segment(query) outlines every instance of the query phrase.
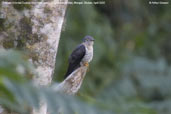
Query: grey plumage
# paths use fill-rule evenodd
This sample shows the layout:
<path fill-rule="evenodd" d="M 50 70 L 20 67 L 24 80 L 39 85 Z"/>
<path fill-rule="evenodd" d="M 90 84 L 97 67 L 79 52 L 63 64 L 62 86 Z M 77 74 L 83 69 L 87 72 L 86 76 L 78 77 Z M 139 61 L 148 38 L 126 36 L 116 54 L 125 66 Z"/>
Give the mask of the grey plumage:
<path fill-rule="evenodd" d="M 83 43 L 77 46 L 76 48 L 71 54 L 69 58 L 69 65 L 67 71 L 65 75 L 65 79 L 68 76 L 74 71 L 78 68 L 85 63 L 89 63 L 92 60 L 93 56 L 93 48 L 94 38 L 90 36 L 85 36 L 83 39 Z"/>
<path fill-rule="evenodd" d="M 80 44 L 80 45 L 76 47 L 76 48 L 72 53 L 69 58 L 69 64 L 67 72 L 65 75 L 65 78 L 69 75 L 75 70 L 80 67 L 80 63 L 86 52 L 85 46 L 82 44 Z"/>

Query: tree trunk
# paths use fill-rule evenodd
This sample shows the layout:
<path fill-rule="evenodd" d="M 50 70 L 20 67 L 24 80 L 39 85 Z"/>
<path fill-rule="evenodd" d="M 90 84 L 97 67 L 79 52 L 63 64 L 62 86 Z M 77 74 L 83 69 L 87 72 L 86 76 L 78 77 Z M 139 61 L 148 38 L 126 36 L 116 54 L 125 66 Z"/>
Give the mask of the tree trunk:
<path fill-rule="evenodd" d="M 3 3 L 0 7 L 1 8 L 0 13 L 0 18 L 1 23 L 0 28 L 0 48 L 6 49 L 10 49 L 11 48 L 23 50 L 27 52 L 28 52 L 29 60 L 31 62 L 36 66 L 36 70 L 38 74 L 34 79 L 35 84 L 38 85 L 45 86 L 51 83 L 53 72 L 54 72 L 56 56 L 58 47 L 59 40 L 65 13 L 67 5 L 68 4 L 56 4 L 59 3 L 65 3 L 69 0 L 49 0 L 49 4 L 43 4 L 39 3 L 32 5 L 16 5 Z M 46 103 L 42 102 L 42 105 L 39 111 L 33 111 L 34 114 L 46 114 L 47 112 L 47 108 Z M 21 8 L 24 7 L 23 9 Z"/>

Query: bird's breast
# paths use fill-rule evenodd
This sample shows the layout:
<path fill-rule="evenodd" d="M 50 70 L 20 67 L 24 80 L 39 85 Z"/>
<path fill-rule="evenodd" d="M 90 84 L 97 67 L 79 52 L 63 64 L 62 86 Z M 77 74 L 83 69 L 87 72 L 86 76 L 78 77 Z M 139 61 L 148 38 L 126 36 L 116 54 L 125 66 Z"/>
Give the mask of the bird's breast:
<path fill-rule="evenodd" d="M 84 57 L 82 61 L 85 62 L 90 62 L 92 60 L 93 56 L 93 47 L 89 47 L 88 49 L 86 46 L 86 52 Z"/>

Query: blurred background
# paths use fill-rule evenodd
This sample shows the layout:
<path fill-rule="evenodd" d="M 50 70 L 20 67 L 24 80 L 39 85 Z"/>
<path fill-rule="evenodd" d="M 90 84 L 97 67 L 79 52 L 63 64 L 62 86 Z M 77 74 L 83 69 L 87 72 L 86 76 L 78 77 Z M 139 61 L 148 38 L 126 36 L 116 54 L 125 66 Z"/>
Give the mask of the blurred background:
<path fill-rule="evenodd" d="M 89 68 L 80 91 L 75 97 L 71 96 L 67 96 L 54 92 L 51 87 L 35 87 L 33 83 L 29 80 L 33 77 L 35 67 L 27 62 L 26 47 L 25 42 L 30 40 L 32 37 L 30 30 L 31 18 L 26 18 L 18 23 L 18 16 L 22 16 L 24 10 L 31 9 L 31 5 L 24 4 L 16 5 L 12 5 L 15 10 L 6 15 L 10 18 L 0 19 L 0 46 L 2 45 L 9 51 L 4 51 L 0 50 L 0 113 L 2 112 L 4 107 L 9 113 L 2 113 L 4 114 L 12 114 L 14 111 L 20 114 L 30 114 L 32 108 L 38 108 L 42 97 L 47 103 L 50 114 L 57 114 L 57 108 L 62 108 L 64 112 L 63 114 L 171 114 L 171 32 L 171 8 L 170 4 L 149 4 L 149 0 L 100 0 L 105 2 L 105 4 L 99 5 L 69 5 L 67 9 L 66 15 L 62 30 L 61 38 L 59 44 L 58 53 L 56 59 L 56 66 L 55 73 L 53 77 L 54 82 L 62 82 L 68 66 L 68 60 L 69 56 L 78 44 L 82 43 L 82 38 L 87 35 L 91 35 L 95 38 L 94 51 L 94 56 L 93 60 L 90 64 Z M 3 43 L 1 40 L 2 35 L 1 32 L 6 32 L 7 36 Z M 20 26 L 26 28 L 26 32 L 19 33 L 20 31 Z M 15 47 L 15 38 L 19 44 Z M 31 0 L 14 0 L 17 1 L 33 1 Z M 85 0 L 94 2 L 99 0 Z M 17 47 L 12 50 L 8 48 Z M 161 0 L 155 0 L 155 2 L 159 2 Z M 168 2 L 170 0 L 162 0 Z M 19 25 L 18 29 L 15 25 Z M 80 0 L 73 0 L 79 2 Z M 2 9 L 1 4 L 0 5 L 0 9 Z"/>
<path fill-rule="evenodd" d="M 85 101 L 105 109 L 110 110 L 119 114 L 171 114 L 171 62 L 171 9 L 170 4 L 160 5 L 149 4 L 149 0 L 105 0 L 106 4 L 102 5 L 69 5 L 66 14 L 66 19 L 63 28 L 58 50 L 54 81 L 62 81 L 68 66 L 68 57 L 77 45 L 82 42 L 82 38 L 86 35 L 90 35 L 95 38 L 94 53 L 94 57 L 84 81 L 78 96 Z M 88 0 L 92 2 L 97 0 Z"/>

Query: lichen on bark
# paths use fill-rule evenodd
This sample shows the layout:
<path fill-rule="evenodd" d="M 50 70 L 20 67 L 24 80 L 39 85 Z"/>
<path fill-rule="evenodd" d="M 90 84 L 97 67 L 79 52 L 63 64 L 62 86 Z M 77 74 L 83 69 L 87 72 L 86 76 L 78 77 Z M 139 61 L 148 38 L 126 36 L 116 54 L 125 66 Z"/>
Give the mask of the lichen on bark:
<path fill-rule="evenodd" d="M 0 4 L 2 5 L 0 10 L 1 12 L 1 17 L 2 15 L 4 16 L 0 19 L 4 21 L 3 22 L 0 31 L 1 35 L 1 39 L 5 39 L 0 43 L 4 46 L 5 49 L 14 48 L 21 49 L 25 49 L 26 45 L 26 43 L 28 40 L 32 41 L 31 38 L 34 39 L 32 36 L 33 36 L 31 32 L 32 32 L 32 24 L 30 20 L 30 18 L 28 14 L 29 10 L 18 11 L 12 6 L 14 5 L 8 4 Z"/>
<path fill-rule="evenodd" d="M 42 4 L 40 3 L 32 5 L 31 7 L 8 4 L 1 4 L 0 11 L 0 16 L 4 15 L 3 16 L 3 17 L 0 21 L 3 22 L 3 23 L 0 29 L 0 48 L 7 49 L 11 49 L 11 48 L 20 50 L 24 50 L 28 55 L 29 61 L 33 63 L 37 72 L 37 76 L 36 74 L 33 79 L 36 85 L 47 85 L 51 83 L 53 71 L 54 71 L 56 56 L 59 40 L 63 22 L 64 21 L 64 17 L 67 4 L 56 4 L 52 2 L 66 2 L 69 0 L 47 0 L 45 1 L 50 3 L 48 4 Z M 46 108 L 47 108 L 45 104 L 43 104 L 41 108 L 44 107 L 43 110 L 35 111 L 34 110 L 34 114 L 46 114 L 47 110 Z M 24 0 L 18 0 L 21 1 L 26 1 Z"/>

